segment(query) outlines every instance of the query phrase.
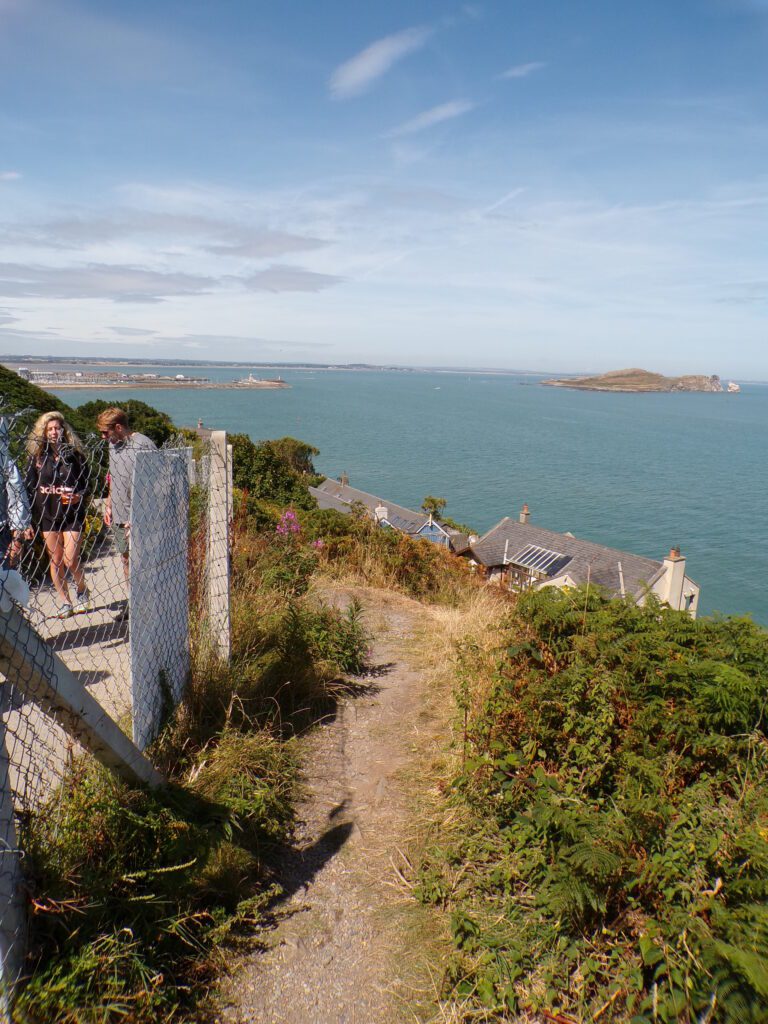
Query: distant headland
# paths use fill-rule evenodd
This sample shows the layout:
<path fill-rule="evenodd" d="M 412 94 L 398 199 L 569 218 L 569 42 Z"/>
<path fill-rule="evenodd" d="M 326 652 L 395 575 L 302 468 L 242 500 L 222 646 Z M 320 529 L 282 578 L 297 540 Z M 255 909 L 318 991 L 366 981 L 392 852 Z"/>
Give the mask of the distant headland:
<path fill-rule="evenodd" d="M 608 372 L 603 375 L 544 380 L 540 383 L 548 386 L 597 391 L 628 392 L 700 392 L 721 393 L 725 391 L 736 392 L 740 390 L 739 385 L 730 382 L 725 389 L 718 375 L 687 375 L 676 377 L 667 377 L 660 374 L 637 368 L 630 368 Z"/>

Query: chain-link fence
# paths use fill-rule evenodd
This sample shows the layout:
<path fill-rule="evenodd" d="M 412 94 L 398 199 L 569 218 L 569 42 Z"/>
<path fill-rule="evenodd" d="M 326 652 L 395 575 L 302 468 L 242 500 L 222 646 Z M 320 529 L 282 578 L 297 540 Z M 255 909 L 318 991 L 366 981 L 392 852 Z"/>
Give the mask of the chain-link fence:
<path fill-rule="evenodd" d="M 231 476 L 225 436 L 222 431 L 188 440 L 178 438 L 158 449 L 135 434 L 121 452 L 130 458 L 115 458 L 115 446 L 96 436 L 78 438 L 57 417 L 42 421 L 25 414 L 0 418 L 0 963 L 6 992 L 23 966 L 25 902 L 20 827 L 26 815 L 43 807 L 55 815 L 57 798 L 76 758 L 92 755 L 131 781 L 161 782 L 144 752 L 182 697 L 190 668 L 190 623 L 218 657 L 229 656 L 229 541 Z"/>

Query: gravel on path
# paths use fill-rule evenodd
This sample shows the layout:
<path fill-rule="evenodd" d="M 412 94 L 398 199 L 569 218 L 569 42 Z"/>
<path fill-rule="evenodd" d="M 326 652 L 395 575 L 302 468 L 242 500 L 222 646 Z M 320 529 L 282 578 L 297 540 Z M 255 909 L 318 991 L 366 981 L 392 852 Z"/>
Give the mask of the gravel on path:
<path fill-rule="evenodd" d="M 308 795 L 299 810 L 300 825 L 280 878 L 286 894 L 270 949 L 247 957 L 223 984 L 217 1021 L 226 1024 L 398 1024 L 419 1019 L 415 1006 L 413 963 L 420 957 L 403 917 L 402 890 L 397 887 L 402 837 L 408 832 L 412 810 L 407 769 L 417 769 L 427 746 L 439 743 L 440 724 L 427 694 L 428 678 L 408 660 L 407 646 L 424 611 L 414 602 L 392 595 L 363 595 L 367 621 L 375 637 L 372 662 L 375 667 L 363 695 L 342 701 L 334 719 L 316 729 L 306 741 L 304 764 Z"/>

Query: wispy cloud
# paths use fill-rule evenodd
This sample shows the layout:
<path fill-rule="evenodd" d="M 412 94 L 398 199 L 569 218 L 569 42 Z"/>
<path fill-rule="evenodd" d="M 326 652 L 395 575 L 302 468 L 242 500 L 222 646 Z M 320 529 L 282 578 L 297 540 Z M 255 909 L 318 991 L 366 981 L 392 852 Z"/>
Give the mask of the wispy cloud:
<path fill-rule="evenodd" d="M 223 345 L 235 346 L 239 348 L 245 345 L 252 346 L 258 345 L 261 349 L 265 349 L 277 351 L 284 349 L 320 349 L 332 347 L 330 343 L 313 341 L 297 341 L 270 339 L 262 337 L 245 335 L 203 334 L 187 334 L 178 336 L 164 336 L 157 340 L 182 345 L 186 347 L 208 348 L 212 347 L 218 349 Z"/>
<path fill-rule="evenodd" d="M 433 33 L 433 28 L 424 26 L 409 28 L 377 40 L 353 57 L 336 68 L 329 81 L 329 89 L 333 99 L 346 99 L 359 95 L 368 89 L 371 84 L 386 73 L 399 61 L 408 55 L 422 48 Z"/>
<path fill-rule="evenodd" d="M 497 76 L 501 79 L 517 79 L 526 77 L 532 73 L 542 69 L 548 66 L 543 62 L 529 62 L 511 67 Z"/>
<path fill-rule="evenodd" d="M 206 246 L 209 252 L 219 255 L 260 259 L 281 256 L 291 252 L 310 251 L 324 247 L 328 243 L 322 239 L 300 236 L 285 232 L 265 231 L 253 230 L 250 237 L 238 242 Z"/>
<path fill-rule="evenodd" d="M 458 117 L 474 109 L 477 104 L 467 100 L 454 100 L 431 108 L 389 131 L 386 136 L 392 138 L 415 134 L 441 123 Z"/>
<path fill-rule="evenodd" d="M 0 180 L 5 182 L 18 180 L 22 177 L 21 173 L 16 171 L 5 171 L 0 173 Z"/>
<path fill-rule="evenodd" d="M 218 255 L 254 258 L 276 258 L 291 252 L 315 250 L 328 244 L 320 238 L 303 236 L 291 232 L 271 230 L 257 224 L 190 213 L 173 213 L 129 208 L 116 210 L 109 217 L 95 212 L 81 212 L 43 222 L 16 225 L 0 231 L 0 240 L 58 249 L 75 249 L 132 238 L 163 237 L 197 243 L 201 249 Z"/>
<path fill-rule="evenodd" d="M 158 302 L 167 297 L 197 295 L 209 291 L 216 283 L 214 279 L 205 276 L 174 272 L 160 272 L 133 266 L 98 264 L 91 264 L 80 267 L 51 267 L 13 263 L 0 263 L 0 294 L 11 297 L 26 297 L 66 299 L 103 298 L 118 302 Z"/>
<path fill-rule="evenodd" d="M 119 335 L 125 337 L 144 337 L 153 335 L 155 332 L 151 330 L 139 328 L 118 326 L 110 326 L 110 330 Z"/>
<path fill-rule="evenodd" d="M 299 267 L 277 264 L 273 265 L 252 275 L 238 279 L 247 287 L 253 291 L 286 292 L 317 292 L 341 283 L 343 279 L 338 276 L 314 272 Z"/>

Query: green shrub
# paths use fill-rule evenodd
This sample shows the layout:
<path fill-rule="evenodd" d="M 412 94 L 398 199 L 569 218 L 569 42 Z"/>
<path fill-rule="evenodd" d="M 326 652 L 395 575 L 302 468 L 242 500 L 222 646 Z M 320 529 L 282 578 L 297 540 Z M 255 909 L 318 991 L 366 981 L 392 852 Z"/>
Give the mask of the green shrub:
<path fill-rule="evenodd" d="M 465 763 L 452 792 L 473 813 L 474 829 L 460 831 L 452 846 L 426 860 L 419 894 L 430 901 L 439 893 L 452 910 L 457 958 L 448 973 L 448 987 L 492 1008 L 554 1010 L 590 1017 L 606 1004 L 614 1021 L 719 1021 L 728 1024 L 754 1024 L 768 1020 L 768 746 L 765 711 L 768 700 L 768 635 L 747 619 L 695 621 L 650 602 L 645 609 L 580 590 L 568 594 L 550 589 L 521 597 L 508 633 L 499 639 L 505 651 L 494 677 L 470 690 Z M 451 861 L 464 865 L 459 885 L 452 884 Z"/>

